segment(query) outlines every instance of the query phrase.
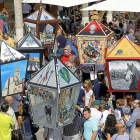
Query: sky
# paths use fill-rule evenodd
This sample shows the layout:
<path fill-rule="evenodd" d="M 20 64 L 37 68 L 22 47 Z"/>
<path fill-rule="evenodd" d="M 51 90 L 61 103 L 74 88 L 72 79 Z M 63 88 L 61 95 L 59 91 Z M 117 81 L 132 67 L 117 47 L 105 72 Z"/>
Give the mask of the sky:
<path fill-rule="evenodd" d="M 2 86 L 1 84 L 2 88 L 2 91 L 4 87 L 7 80 L 10 76 L 13 76 L 16 68 L 18 65 L 18 67 L 20 70 L 20 83 L 24 77 L 25 78 L 26 71 L 27 61 L 28 60 L 21 60 L 23 61 L 19 61 L 15 62 L 2 65 L 1 66 L 1 82 Z"/>
<path fill-rule="evenodd" d="M 34 57 L 34 56 L 38 58 L 40 58 L 40 57 L 39 53 L 29 53 L 30 55 L 30 57 Z M 26 55 L 28 53 L 23 53 L 23 55 Z"/>

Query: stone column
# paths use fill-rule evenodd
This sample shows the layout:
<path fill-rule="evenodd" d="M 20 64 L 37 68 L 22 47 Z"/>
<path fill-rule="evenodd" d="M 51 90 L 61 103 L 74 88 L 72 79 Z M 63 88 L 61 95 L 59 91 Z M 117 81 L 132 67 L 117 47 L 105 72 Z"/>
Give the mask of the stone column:
<path fill-rule="evenodd" d="M 107 21 L 108 23 L 111 22 L 113 17 L 112 18 L 112 13 L 114 12 L 108 11 L 107 14 Z"/>
<path fill-rule="evenodd" d="M 81 24 L 85 26 L 85 23 L 89 23 L 89 18 L 88 11 L 82 11 L 82 20 Z M 82 9 L 88 7 L 88 3 L 84 4 L 82 4 Z"/>
<path fill-rule="evenodd" d="M 14 0 L 14 4 L 15 18 L 16 33 L 16 35 L 14 39 L 15 43 L 17 43 L 23 36 L 23 21 L 22 6 L 22 0 Z"/>

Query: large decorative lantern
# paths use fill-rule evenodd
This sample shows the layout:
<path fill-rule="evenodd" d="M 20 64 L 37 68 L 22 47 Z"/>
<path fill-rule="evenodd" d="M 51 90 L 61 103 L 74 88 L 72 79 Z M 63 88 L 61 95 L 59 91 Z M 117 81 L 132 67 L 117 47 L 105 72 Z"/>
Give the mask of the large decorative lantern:
<path fill-rule="evenodd" d="M 41 41 L 36 38 L 36 37 L 31 34 L 33 33 L 29 33 L 21 39 L 17 44 L 17 50 L 23 54 L 25 54 L 23 55 L 29 54 L 29 60 L 27 69 L 27 73 L 30 74 L 36 71 L 40 70 L 41 66 L 42 68 L 43 51 L 44 47 L 43 49 Z"/>
<path fill-rule="evenodd" d="M 125 36 L 123 37 L 113 45 L 108 48 L 106 52 L 106 62 L 107 72 L 109 84 L 109 91 L 114 92 L 138 92 L 139 90 L 140 78 L 139 80 L 140 70 L 140 51 L 139 46 L 138 46 L 135 44 Z"/>
<path fill-rule="evenodd" d="M 75 76 L 59 59 L 55 58 L 54 58 L 46 65 L 39 71 L 35 73 L 35 74 L 27 83 L 28 92 L 30 99 L 31 106 L 33 115 L 34 123 L 47 127 L 52 128 L 58 128 L 58 127 L 66 125 L 72 122 L 73 116 L 79 93 L 81 87 L 81 83 Z"/>
<path fill-rule="evenodd" d="M 56 35 L 58 24 L 58 20 L 49 13 L 42 8 L 39 9 L 32 13 L 28 16 L 25 18 L 24 19 L 24 25 L 25 33 L 27 33 L 31 31 L 31 33 L 39 39 L 43 44 L 43 46 L 52 45 L 54 45 L 55 41 Z"/>
<path fill-rule="evenodd" d="M 11 95 L 23 92 L 24 84 L 26 74 L 26 70 L 28 61 L 28 57 L 26 57 L 22 54 L 13 48 L 7 45 L 4 41 L 0 41 L 0 70 L 1 68 L 0 75 L 0 82 L 1 80 L 0 89 L 0 97 L 5 97 L 3 96 Z"/>
<path fill-rule="evenodd" d="M 111 30 L 101 23 L 98 21 L 94 20 L 86 26 L 83 30 L 78 33 L 77 38 L 78 50 L 80 62 L 80 64 L 105 64 L 105 58 L 104 60 L 105 52 L 105 48 L 109 47 L 112 35 L 113 35 L 113 32 Z"/>

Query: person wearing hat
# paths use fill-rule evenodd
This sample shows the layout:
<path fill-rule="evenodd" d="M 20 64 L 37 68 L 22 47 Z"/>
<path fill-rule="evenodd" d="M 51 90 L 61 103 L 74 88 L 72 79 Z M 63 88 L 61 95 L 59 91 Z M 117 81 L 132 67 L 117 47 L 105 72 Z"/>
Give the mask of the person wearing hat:
<path fill-rule="evenodd" d="M 99 126 L 100 122 L 102 114 L 99 110 L 99 109 L 101 106 L 100 101 L 98 100 L 94 100 L 96 101 L 93 101 L 90 108 L 91 112 L 91 115 L 98 123 Z M 76 106 L 76 110 L 77 109 L 83 113 L 84 108 L 80 108 L 77 104 Z"/>

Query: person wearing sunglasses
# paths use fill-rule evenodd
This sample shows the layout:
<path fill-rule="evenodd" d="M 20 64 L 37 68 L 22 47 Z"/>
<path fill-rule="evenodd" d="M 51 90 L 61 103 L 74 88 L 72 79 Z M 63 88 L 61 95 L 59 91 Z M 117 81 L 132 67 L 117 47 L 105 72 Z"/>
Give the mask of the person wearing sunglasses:
<path fill-rule="evenodd" d="M 123 116 L 124 123 L 125 121 L 126 126 L 130 128 L 130 134 L 131 132 L 136 126 L 136 120 L 140 119 L 140 100 L 136 100 L 138 99 L 134 100 L 133 105 L 132 103 L 133 109 L 133 114 L 132 112 L 130 119 L 128 120 L 124 117 Z"/>
<path fill-rule="evenodd" d="M 126 131 L 126 128 L 124 124 L 122 123 L 117 123 L 115 127 L 117 132 L 117 133 L 112 136 L 111 139 L 112 140 L 130 140 L 128 138 L 124 136 L 124 132 Z"/>

